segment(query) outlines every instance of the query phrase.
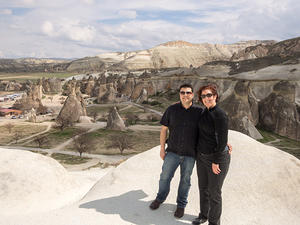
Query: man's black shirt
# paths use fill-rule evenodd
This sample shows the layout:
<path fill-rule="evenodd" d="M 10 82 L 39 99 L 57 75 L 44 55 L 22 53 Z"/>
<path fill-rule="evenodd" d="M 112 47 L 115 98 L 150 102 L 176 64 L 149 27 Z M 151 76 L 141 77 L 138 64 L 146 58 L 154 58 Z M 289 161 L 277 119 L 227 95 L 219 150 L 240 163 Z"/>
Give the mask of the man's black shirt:
<path fill-rule="evenodd" d="M 166 151 L 175 153 L 179 155 L 195 157 L 196 155 L 196 150 L 198 134 L 198 121 L 201 115 L 202 110 L 200 107 L 193 105 L 187 109 L 184 108 L 181 103 L 176 103 L 176 104 L 169 106 L 163 115 L 161 122 L 160 120 L 161 125 L 167 126 L 169 130 L 168 146 Z"/>

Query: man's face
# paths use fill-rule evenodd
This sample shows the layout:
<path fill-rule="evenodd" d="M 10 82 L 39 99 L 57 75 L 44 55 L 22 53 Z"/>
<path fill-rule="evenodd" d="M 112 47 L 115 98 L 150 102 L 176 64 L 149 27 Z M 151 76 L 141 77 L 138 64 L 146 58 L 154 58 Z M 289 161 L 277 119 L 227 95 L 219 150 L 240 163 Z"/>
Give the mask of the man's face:
<path fill-rule="evenodd" d="M 187 87 L 188 88 L 181 88 L 180 91 L 180 100 L 182 103 L 183 104 L 190 104 L 192 101 L 194 96 L 194 92 L 193 94 L 192 89 Z"/>

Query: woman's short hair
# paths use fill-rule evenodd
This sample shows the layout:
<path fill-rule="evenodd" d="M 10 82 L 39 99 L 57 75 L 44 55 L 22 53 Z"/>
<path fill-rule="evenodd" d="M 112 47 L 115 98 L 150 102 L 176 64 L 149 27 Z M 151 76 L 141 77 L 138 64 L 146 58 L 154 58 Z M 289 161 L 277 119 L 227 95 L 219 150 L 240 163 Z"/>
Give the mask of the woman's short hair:
<path fill-rule="evenodd" d="M 197 91 L 199 103 L 200 101 L 203 104 L 202 98 L 201 97 L 202 91 L 207 90 L 207 89 L 211 91 L 213 95 L 216 95 L 217 96 L 216 101 L 217 103 L 219 99 L 219 96 L 217 90 L 217 86 L 214 84 L 209 84 L 201 87 L 199 87 L 201 88 Z"/>

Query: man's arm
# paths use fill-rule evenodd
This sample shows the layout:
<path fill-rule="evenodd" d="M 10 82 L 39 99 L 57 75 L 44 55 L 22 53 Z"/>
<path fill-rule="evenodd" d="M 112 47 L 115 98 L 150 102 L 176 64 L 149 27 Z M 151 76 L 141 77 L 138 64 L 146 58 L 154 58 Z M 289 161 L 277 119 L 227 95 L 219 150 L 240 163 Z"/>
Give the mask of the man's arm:
<path fill-rule="evenodd" d="M 165 146 L 167 136 L 168 128 L 169 127 L 167 127 L 163 125 L 162 125 L 160 133 L 160 147 L 161 145 L 160 152 L 160 157 L 164 160 L 166 152 L 165 154 Z"/>

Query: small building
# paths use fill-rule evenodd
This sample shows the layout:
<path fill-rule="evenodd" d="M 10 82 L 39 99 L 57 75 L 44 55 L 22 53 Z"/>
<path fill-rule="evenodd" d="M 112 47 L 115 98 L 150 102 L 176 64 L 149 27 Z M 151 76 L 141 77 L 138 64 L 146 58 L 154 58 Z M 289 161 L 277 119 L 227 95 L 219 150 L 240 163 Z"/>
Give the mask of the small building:
<path fill-rule="evenodd" d="M 24 111 L 13 109 L 1 108 L 0 111 L 0 116 L 11 116 L 13 115 L 18 116 L 24 113 L 22 112 Z"/>

